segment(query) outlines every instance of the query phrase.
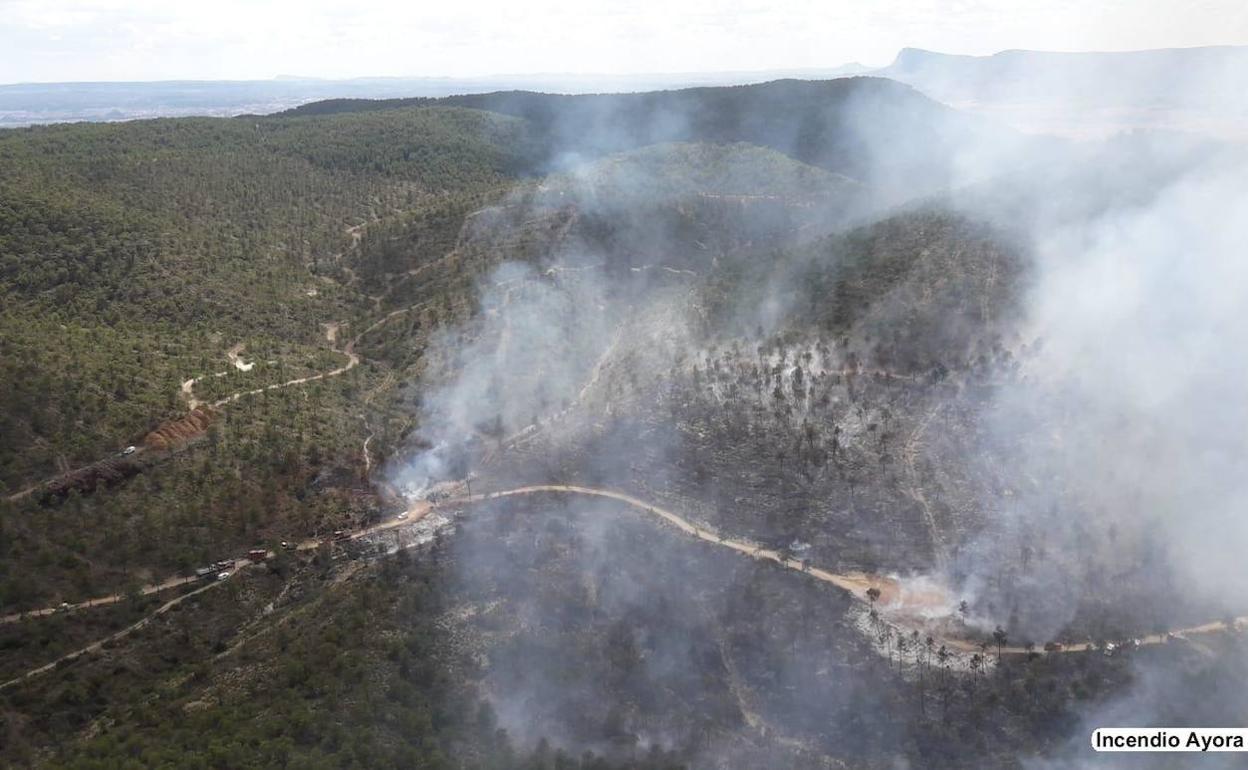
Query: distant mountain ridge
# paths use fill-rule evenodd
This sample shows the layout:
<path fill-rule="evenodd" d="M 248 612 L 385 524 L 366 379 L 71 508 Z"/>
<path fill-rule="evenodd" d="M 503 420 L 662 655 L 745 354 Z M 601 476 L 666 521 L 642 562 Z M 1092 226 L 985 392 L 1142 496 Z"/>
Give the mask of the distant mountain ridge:
<path fill-rule="evenodd" d="M 1011 49 L 988 56 L 972 56 L 941 53 L 914 48 L 902 49 L 892 64 L 871 74 L 906 82 L 940 101 L 1022 101 L 1038 99 L 1096 106 L 1173 106 L 1218 108 L 1246 106 L 1244 83 L 1248 80 L 1248 46 L 1221 46 L 1116 52 L 1047 52 Z"/>
<path fill-rule="evenodd" d="M 559 95 L 618 94 L 728 87 L 795 80 L 821 81 L 869 76 L 907 84 L 934 100 L 1029 132 L 1076 137 L 1102 136 L 1140 128 L 1184 131 L 1226 138 L 1248 137 L 1248 46 L 1215 46 L 1116 52 L 1051 52 L 1013 49 L 985 56 L 951 54 L 905 47 L 888 66 L 873 69 L 854 63 L 833 67 L 728 72 L 619 75 L 551 73 L 458 78 L 438 77 L 373 77 L 331 80 L 285 75 L 270 80 L 20 84 L 0 85 L 0 128 L 70 121 L 112 121 L 155 117 L 264 115 L 304 106 L 299 113 L 390 108 L 402 102 L 421 104 L 430 99 L 511 92 L 534 92 Z"/>

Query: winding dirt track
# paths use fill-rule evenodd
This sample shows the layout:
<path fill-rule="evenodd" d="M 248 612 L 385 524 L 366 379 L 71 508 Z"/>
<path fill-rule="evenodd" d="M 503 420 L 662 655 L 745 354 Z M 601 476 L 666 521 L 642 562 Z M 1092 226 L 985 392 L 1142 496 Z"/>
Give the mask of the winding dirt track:
<path fill-rule="evenodd" d="M 925 415 L 907 441 L 903 451 L 907 470 L 910 480 L 909 494 L 920 505 L 928 532 L 937 566 L 942 568 L 947 564 L 946 552 L 940 530 L 936 523 L 932 509 L 922 489 L 916 466 L 919 446 L 923 435 L 942 406 L 942 402 L 937 402 L 935 406 Z"/>
<path fill-rule="evenodd" d="M 347 363 L 343 366 L 333 370 L 266 386 L 246 391 L 241 391 L 220 399 L 212 404 L 213 407 L 220 407 L 248 396 L 260 394 L 269 391 L 300 385 L 319 380 L 338 376 L 351 370 L 360 363 L 360 356 L 353 351 L 356 340 L 352 340 L 340 351 L 348 357 Z"/>
<path fill-rule="evenodd" d="M 540 493 L 567 493 L 605 498 L 621 502 L 655 516 L 686 534 L 758 559 L 771 561 L 785 568 L 800 572 L 849 592 L 856 599 L 868 602 L 867 591 L 873 587 L 882 592 L 878 600 L 885 605 L 899 597 L 900 587 L 897 581 L 887 577 L 857 572 L 838 574 L 806 564 L 801 561 L 784 557 L 781 553 L 746 542 L 723 537 L 714 532 L 696 525 L 676 514 L 620 492 L 572 485 L 534 485 L 486 494 L 461 497 L 446 501 L 445 505 L 468 504 L 513 496 Z M 1141 646 L 1167 643 L 1170 638 L 1227 631 L 1248 623 L 1248 615 L 1226 621 L 1218 621 L 1143 637 L 1138 640 Z M 1045 651 L 1019 646 L 1002 646 L 999 651 L 1001 655 L 1020 655 L 1085 652 L 1097 649 L 1091 641 L 1065 645 L 1057 650 Z M 961 638 L 943 637 L 935 641 L 954 650 L 970 653 L 982 650 L 979 642 Z"/>
<path fill-rule="evenodd" d="M 355 540 L 386 531 L 399 529 L 416 523 L 438 508 L 468 505 L 511 497 L 546 493 L 579 495 L 613 500 L 645 512 L 697 539 L 761 560 L 766 560 L 845 590 L 857 600 L 868 602 L 867 591 L 874 588 L 880 591 L 879 601 L 885 605 L 900 597 L 900 585 L 892 578 L 858 572 L 834 573 L 749 542 L 724 537 L 713 531 L 695 524 L 672 512 L 623 493 L 606 489 L 558 484 L 526 486 L 489 493 L 450 498 L 435 505 L 424 501 L 413 503 L 405 516 L 353 531 L 344 539 Z M 145 618 L 103 639 L 0 684 L 2 690 L 53 669 L 59 664 L 102 649 L 105 643 L 118 640 L 148 624 L 151 620 L 185 600 L 234 578 L 242 570 L 253 565 L 251 561 L 239 559 L 228 579 L 214 581 L 167 602 Z M 1248 615 L 1225 622 L 1219 621 L 1140 638 L 1139 645 L 1156 645 L 1167 643 L 1170 638 L 1227 631 L 1248 622 Z M 1002 646 L 998 654 L 1005 656 L 1088 652 L 1097 649 L 1091 642 L 1066 645 L 1056 650 L 1044 651 L 1018 646 Z M 973 653 L 982 650 L 980 642 L 963 638 L 939 637 L 934 641 L 955 651 Z M 72 605 L 71 610 L 116 603 L 124 597 L 114 595 Z M 187 578 L 175 578 L 143 589 L 144 595 L 187 583 Z M 310 538 L 296 544 L 296 550 L 305 551 L 317 548 L 326 541 L 320 538 Z M 25 617 L 42 616 L 56 612 L 54 608 L 25 613 Z M 9 623 L 23 616 L 8 616 L 2 620 Z"/>
<path fill-rule="evenodd" d="M 857 595 L 863 594 L 872 587 L 895 594 L 898 587 L 890 580 L 861 573 L 838 574 L 803 565 L 799 560 L 787 559 L 780 553 L 748 542 L 722 537 L 717 533 L 694 524 L 676 514 L 620 492 L 572 485 L 534 485 L 497 492 L 452 499 L 447 504 L 473 503 L 514 496 L 541 493 L 567 493 L 605 498 L 621 502 L 655 516 L 686 534 L 758 559 L 764 559 L 804 573 Z"/>
<path fill-rule="evenodd" d="M 355 368 L 361 361 L 361 357 L 353 349 L 362 337 L 400 315 L 428 303 L 419 304 L 390 312 L 371 325 L 346 344 L 339 352 L 347 356 L 347 361 L 343 366 L 320 373 L 231 394 L 212 403 L 211 407 L 218 408 L 246 397 L 339 376 Z M 180 393 L 190 411 L 206 404 L 195 396 L 193 387 L 196 383 L 209 377 L 221 377 L 229 374 L 228 370 L 186 379 L 181 383 Z M 7 499 L 12 502 L 17 502 L 65 474 L 58 475 L 9 495 Z M 227 355 L 233 366 L 241 371 L 249 371 L 252 365 L 242 363 L 239 354 L 244 347 L 240 344 L 228 350 Z M 326 337 L 332 344 L 335 340 L 341 324 L 334 322 L 326 325 Z M 143 452 L 144 448 L 140 446 L 136 452 Z M 7 622 L 6 618 L 0 618 L 0 623 Z"/>

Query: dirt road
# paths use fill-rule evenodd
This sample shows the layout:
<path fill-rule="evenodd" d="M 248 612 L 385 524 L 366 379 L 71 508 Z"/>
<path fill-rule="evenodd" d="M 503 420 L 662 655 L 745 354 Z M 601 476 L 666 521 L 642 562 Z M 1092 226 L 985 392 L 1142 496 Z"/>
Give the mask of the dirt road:
<path fill-rule="evenodd" d="M 349 371 L 359 364 L 360 358 L 354 351 L 355 339 L 345 346 L 341 352 L 348 357 L 347 363 L 341 367 L 333 370 L 266 386 L 246 391 L 241 391 L 220 399 L 212 404 L 213 408 L 223 406 L 245 397 L 294 386 L 300 385 L 319 380 L 338 376 Z"/>
<path fill-rule="evenodd" d="M 138 460 L 148 451 L 147 447 L 141 445 L 128 455 L 123 455 L 115 453 L 107 457 L 82 466 L 65 471 L 31 486 L 25 488 L 7 496 L 8 502 L 18 502 L 47 487 L 53 482 L 79 474 L 93 467 L 119 460 L 127 462 Z"/>
<path fill-rule="evenodd" d="M 466 504 L 514 496 L 541 493 L 568 493 L 612 499 L 621 502 L 655 516 L 686 534 L 757 559 L 772 561 L 784 567 L 805 573 L 821 581 L 830 583 L 865 599 L 866 590 L 873 588 L 881 589 L 882 597 L 895 596 L 900 592 L 896 582 L 888 578 L 858 572 L 839 574 L 813 567 L 799 560 L 787 558 L 778 552 L 749 542 L 724 537 L 708 529 L 696 525 L 676 514 L 626 494 L 609 490 L 569 485 L 534 485 L 497 492 L 449 500 L 446 504 Z"/>
<path fill-rule="evenodd" d="M 97 652 L 103 649 L 106 644 L 117 641 L 149 624 L 152 620 L 188 599 L 226 582 L 239 572 L 252 564 L 246 560 L 239 560 L 227 580 L 215 580 L 187 593 L 167 601 L 150 614 L 130 625 L 106 637 L 65 655 L 61 656 L 49 663 L 27 671 L 21 675 L 0 684 L 1 691 L 56 668 L 60 664 L 72 661 L 84 655 Z"/>
<path fill-rule="evenodd" d="M 873 588 L 881 592 L 877 600 L 885 605 L 901 596 L 901 586 L 893 578 L 859 572 L 835 573 L 749 542 L 725 537 L 665 509 L 617 491 L 572 485 L 546 484 L 526 486 L 488 493 L 455 497 L 434 504 L 423 501 L 414 502 L 404 516 L 352 531 L 343 540 L 354 540 L 415 524 L 438 508 L 470 505 L 509 497 L 548 493 L 581 495 L 617 501 L 647 513 L 687 535 L 759 560 L 766 560 L 845 590 L 858 601 L 869 602 L 867 592 Z M 240 558 L 226 580 L 216 580 L 166 603 L 136 623 L 88 646 L 59 658 L 0 685 L 0 691 L 52 669 L 58 664 L 101 649 L 105 643 L 117 640 L 143 627 L 154 618 L 189 598 L 224 583 L 253 563 Z M 1143 637 L 1138 640 L 1141 646 L 1160 645 L 1185 636 L 1223 632 L 1248 623 L 1248 615 L 1226 621 L 1218 621 Z M 1066 644 L 1059 649 L 1046 651 L 1018 646 L 1003 646 L 999 652 L 1004 656 L 1089 652 L 1098 648 L 1092 642 Z M 963 653 L 975 653 L 982 649 L 980 641 L 946 636 L 935 638 L 935 643 Z M 71 605 L 70 611 L 115 603 L 125 599 L 120 595 L 111 595 Z M 145 587 L 141 592 L 146 595 L 187 583 L 189 579 L 179 577 Z M 3 617 L 5 623 L 26 617 L 39 617 L 55 613 L 56 607 Z M 308 538 L 295 545 L 297 551 L 315 550 L 327 541 L 323 538 Z"/>
<path fill-rule="evenodd" d="M 11 502 L 16 502 L 21 500 L 30 495 L 42 486 L 46 482 L 42 482 L 36 485 L 27 487 L 12 494 L 8 495 L 6 499 Z"/>
<path fill-rule="evenodd" d="M 90 599 L 77 603 L 71 603 L 61 607 L 51 607 L 34 610 L 28 612 L 11 614 L 0 617 L 0 624 L 7 624 L 30 618 L 44 617 L 64 612 L 69 612 L 94 607 L 106 606 L 122 602 L 127 598 L 125 594 L 115 594 Z M 180 586 L 195 582 L 195 577 L 174 577 L 162 582 L 145 586 L 139 590 L 139 595 L 146 596 Z"/>
<path fill-rule="evenodd" d="M 694 524 L 676 514 L 625 494 L 609 490 L 568 485 L 534 485 L 502 491 L 447 500 L 446 505 L 462 505 L 520 495 L 544 493 L 567 493 L 605 498 L 621 502 L 655 516 L 686 534 L 758 559 L 769 561 L 845 590 L 858 600 L 868 602 L 867 590 L 873 588 L 880 591 L 879 603 L 884 606 L 901 596 L 901 586 L 893 578 L 857 572 L 834 573 L 748 542 L 723 537 L 712 531 Z M 1171 638 L 1221 632 L 1248 624 L 1248 616 L 1230 619 L 1230 623 L 1219 621 L 1142 637 L 1138 641 L 1141 646 L 1156 645 L 1169 642 Z M 1039 646 L 1033 650 L 1022 646 L 1004 646 L 999 650 L 1002 655 L 1019 655 L 1085 652 L 1097 649 L 1090 641 L 1064 645 L 1058 650 L 1044 651 Z M 981 651 L 981 642 L 967 639 L 943 637 L 935 639 L 938 645 L 942 644 L 954 650 L 971 653 Z"/>
<path fill-rule="evenodd" d="M 931 543 L 932 551 L 938 567 L 943 569 L 947 562 L 945 549 L 940 529 L 937 525 L 931 506 L 924 493 L 916 464 L 923 435 L 943 404 L 939 401 L 927 413 L 907 440 L 903 452 L 908 475 L 910 480 L 909 495 L 920 505 Z"/>
<path fill-rule="evenodd" d="M 649 514 L 687 535 L 759 560 L 766 560 L 845 590 L 860 601 L 869 602 L 867 592 L 873 588 L 880 592 L 877 602 L 883 607 L 904 600 L 902 588 L 898 581 L 890 577 L 859 572 L 836 573 L 750 542 L 724 537 L 710 529 L 693 523 L 677 514 L 618 491 L 572 485 L 544 484 L 447 499 L 436 504 L 420 501 L 411 504 L 404 518 L 395 518 L 347 533 L 343 540 L 354 540 L 415 524 L 435 509 L 468 505 L 510 497 L 547 493 L 580 495 L 614 500 Z M 1140 645 L 1154 645 L 1168 642 L 1171 638 L 1212 633 L 1228 630 L 1227 622 L 1217 621 L 1139 638 Z M 936 641 L 962 653 L 980 651 L 980 641 L 951 637 L 943 637 Z M 109 595 L 70 605 L 66 612 L 112 604 L 124 600 L 124 595 Z M 188 578 L 179 577 L 144 587 L 142 593 L 147 595 L 188 583 Z M 54 607 L 2 617 L 0 622 L 7 623 L 26 618 L 41 617 L 56 613 L 58 609 Z M 297 551 L 313 550 L 326 542 L 326 538 L 308 538 L 294 545 Z M 1090 642 L 1067 644 L 1054 652 L 1085 652 L 1097 648 Z M 1023 655 L 1041 651 L 1019 646 L 1003 646 L 1002 655 Z M 1248 624 L 1248 616 L 1231 619 L 1232 627 Z"/>
<path fill-rule="evenodd" d="M 51 662 L 32 669 L 0 685 L 0 691 L 55 669 L 58 665 L 101 650 L 105 644 L 117 641 L 147 625 L 155 618 L 190 598 L 235 579 L 240 572 L 257 564 L 245 558 L 235 560 L 227 578 L 210 580 L 199 588 L 167 601 L 150 614 L 123 629 L 82 648 L 61 656 Z M 420 501 L 412 504 L 403 519 L 397 518 L 350 532 L 344 540 L 354 540 L 415 524 L 434 510 L 435 505 Z M 124 595 L 114 594 L 71 605 L 63 610 L 56 608 L 47 608 L 4 617 L 2 621 L 6 623 L 28 618 L 43 617 L 59 612 L 70 612 L 91 607 L 105 606 L 123 601 Z M 178 577 L 144 587 L 140 592 L 145 595 L 194 582 L 194 578 Z M 326 538 L 308 538 L 296 544 L 295 549 L 299 551 L 313 550 L 328 542 Z"/>
<path fill-rule="evenodd" d="M 0 616 L 0 625 L 92 608 L 109 606 L 127 600 L 127 594 L 118 593 L 96 597 L 64 606 L 48 607 Z M 425 517 L 435 506 L 427 502 L 417 501 L 410 505 L 403 519 L 395 518 L 347 533 L 345 540 L 354 540 L 413 524 Z M 146 596 L 196 582 L 198 578 L 187 576 L 178 576 L 141 587 L 138 594 Z M 312 551 L 332 538 L 312 537 L 294 544 L 294 551 Z M 241 566 L 249 566 L 254 563 L 246 559 L 235 559 L 235 569 Z"/>

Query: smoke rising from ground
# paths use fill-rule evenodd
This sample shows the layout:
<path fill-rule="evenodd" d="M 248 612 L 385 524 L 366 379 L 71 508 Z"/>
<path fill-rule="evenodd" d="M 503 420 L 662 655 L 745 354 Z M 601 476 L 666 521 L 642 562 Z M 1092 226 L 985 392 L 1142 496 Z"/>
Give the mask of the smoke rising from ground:
<path fill-rule="evenodd" d="M 702 304 L 707 279 L 743 259 L 759 260 L 764 242 L 788 246 L 866 219 L 894 214 L 907 191 L 926 206 L 946 206 L 1007 232 L 1030 261 L 1018 321 L 1003 329 L 1018 369 L 999 379 L 981 414 L 987 436 L 978 453 L 958 460 L 1003 484 L 975 491 L 985 525 L 978 531 L 945 533 L 960 541 L 948 577 L 972 600 L 978 621 L 1006 626 L 1015 640 L 1042 642 L 1069 634 L 1141 633 L 1247 611 L 1248 573 L 1239 566 L 1248 547 L 1248 408 L 1242 403 L 1248 371 L 1240 351 L 1248 342 L 1248 267 L 1241 252 L 1248 240 L 1248 166 L 1239 151 L 1171 135 L 1123 137 L 1091 145 L 1040 144 L 939 125 L 936 156 L 913 137 L 933 135 L 929 111 L 884 111 L 873 93 L 845 100 L 840 113 L 808 134 L 772 114 L 733 135 L 815 163 L 790 188 L 765 190 L 766 196 L 818 199 L 814 212 L 844 211 L 826 217 L 746 206 L 706 227 L 705 194 L 747 196 L 756 179 L 738 172 L 741 156 L 678 145 L 596 165 L 582 159 L 652 141 L 691 138 L 698 121 L 663 104 L 649 123 L 614 124 L 600 105 L 550 129 L 565 144 L 566 175 L 504 205 L 524 212 L 501 226 L 515 229 L 550 220 L 527 264 L 503 263 L 481 287 L 480 312 L 468 328 L 447 334 L 430 354 L 440 378 L 427 388 L 420 433 L 429 446 L 396 474 L 408 490 L 490 469 L 504 456 L 518 457 L 505 471 L 588 477 L 606 486 L 629 486 L 638 455 L 676 454 L 687 439 L 671 426 L 632 431 L 630 419 L 660 406 L 664 374 L 703 359 L 712 340 L 732 337 L 749 351 L 772 332 L 801 325 L 797 295 L 809 264 L 774 256 L 759 301 L 728 309 L 725 326 L 710 329 Z M 588 574 L 599 612 L 641 613 L 652 597 L 606 579 L 637 560 L 627 540 L 593 525 L 613 511 L 571 504 L 584 554 L 565 580 Z M 559 704 L 548 707 L 540 730 L 526 722 L 534 701 L 585 702 L 587 690 L 560 692 L 558 661 L 536 651 L 499 664 L 492 674 L 500 717 L 518 735 L 548 734 Z M 1141 725 L 1166 716 L 1161 688 L 1187 681 L 1172 661 L 1159 656 L 1135 662 L 1136 683 L 1086 718 Z M 660 638 L 636 677 L 652 685 L 698 664 L 694 652 Z M 495 573 L 512 557 L 472 540 L 458 554 L 467 585 L 478 568 Z M 519 602 L 523 628 L 565 630 L 556 601 Z M 526 436 L 542 431 L 552 454 L 526 458 Z M 814 658 L 770 661 L 784 680 Z M 857 716 L 886 723 L 893 715 L 875 702 Z M 673 157 L 694 167 L 693 181 L 670 173 Z M 663 582 L 678 590 L 692 579 L 673 570 Z M 676 746 L 689 734 L 656 735 L 654 741 Z M 1243 716 L 1243 702 L 1228 698 L 1224 713 Z M 836 713 L 832 700 L 811 694 L 812 703 Z M 882 114 L 899 119 L 873 135 Z M 839 681 L 851 687 L 860 678 L 847 671 Z M 541 534 L 524 548 L 540 555 Z M 752 163 L 775 163 L 755 149 Z M 839 138 L 825 147 L 809 136 Z M 867 202 L 849 200 L 860 188 Z"/>
<path fill-rule="evenodd" d="M 551 281 L 524 264 L 506 263 L 495 270 L 483 288 L 480 299 L 481 313 L 467 345 L 459 344 L 463 336 L 449 333 L 433 343 L 437 361 L 454 373 L 451 382 L 431 388 L 425 399 L 423 433 L 434 447 L 400 470 L 396 479 L 402 489 L 420 491 L 431 483 L 463 478 L 468 448 L 498 441 L 534 425 L 543 416 L 563 408 L 575 399 L 591 362 L 597 358 L 610 336 L 606 300 L 601 283 L 592 276 L 570 281 Z"/>
<path fill-rule="evenodd" d="M 1041 542 L 1058 538 L 1052 547 L 1090 549 L 1104 538 L 1108 550 L 1164 559 L 1146 566 L 1156 577 L 1176 567 L 1176 578 L 1202 595 L 1222 595 L 1240 585 L 1233 556 L 1248 540 L 1234 512 L 1241 498 L 1244 413 L 1234 396 L 1248 374 L 1232 353 L 1243 336 L 1236 314 L 1245 297 L 1243 268 L 1237 254 L 1245 233 L 1240 223 L 1247 199 L 1241 180 L 1242 162 L 1215 154 L 1206 163 L 1167 183 L 1097 207 L 1086 219 L 1064 213 L 1031 233 L 1036 258 L 1026 320 L 1018 336 L 1036 342 L 1022 359 L 1022 381 L 1000 392 L 991 415 L 1001 449 L 1019 463 L 1019 495 L 984 502 L 1001 510 L 1002 524 L 1031 533 Z M 1068 618 L 1054 617 L 1032 631 L 1040 639 L 1059 630 Z M 1064 578 L 1071 604 L 1091 586 Z M 1033 585 L 1037 592 L 1047 591 L 1047 578 Z M 968 561 L 982 560 L 982 552 L 970 552 Z"/>
<path fill-rule="evenodd" d="M 1248 272 L 1242 254 L 1248 239 L 1248 159 L 1241 148 L 1174 134 L 1134 135 L 1072 148 L 1022 186 L 1016 176 L 996 200 L 968 189 L 958 203 L 1025 234 L 1035 258 L 1020 340 L 1035 341 L 1021 360 L 1021 377 L 997 393 L 988 416 L 993 438 L 987 460 L 1010 468 L 1015 481 L 1008 495 L 986 495 L 981 503 L 994 512 L 992 525 L 962 551 L 957 568 L 969 575 L 963 586 L 1020 640 L 1061 638 L 1073 625 L 1077 638 L 1128 636 L 1245 614 L 1248 576 L 1242 566 L 1248 547 L 1248 412 L 1243 401 L 1248 369 L 1238 352 L 1247 341 Z M 1096 727 L 1112 725 L 1238 725 L 1248 714 L 1240 687 L 1204 689 L 1197 682 L 1244 680 L 1241 652 L 1139 656 L 1130 666 L 1135 683 L 1103 704 L 1089 706 L 1058 761 L 1035 767 L 1172 767 L 1166 758 L 1090 756 L 1086 736 Z M 1208 757 L 1209 767 L 1237 766 L 1235 759 Z"/>

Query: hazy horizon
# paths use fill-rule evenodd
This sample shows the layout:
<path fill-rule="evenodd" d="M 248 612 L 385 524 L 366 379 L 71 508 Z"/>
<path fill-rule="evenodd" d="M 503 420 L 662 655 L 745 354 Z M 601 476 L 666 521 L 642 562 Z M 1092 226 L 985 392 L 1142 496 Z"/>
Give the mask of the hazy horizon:
<path fill-rule="evenodd" d="M 173 6 L 148 0 L 0 0 L 0 84 L 41 83 L 265 80 L 290 72 L 299 77 L 338 80 L 365 77 L 482 78 L 526 73 L 609 76 L 823 69 L 851 62 L 882 68 L 905 46 L 966 55 L 987 55 L 1001 50 L 1086 51 L 1108 52 L 1234 44 L 1248 42 L 1248 8 L 1229 0 L 1181 4 L 1173 0 L 1070 2 L 977 0 L 952 7 L 930 0 L 889 0 L 866 7 L 791 0 L 729 9 L 694 0 L 597 6 L 546 0 L 520 8 L 496 1 L 456 7 L 415 7 L 383 0 L 343 5 L 331 1 L 244 3 L 237 0 Z"/>
<path fill-rule="evenodd" d="M 254 83 L 293 82 L 342 83 L 376 81 L 436 81 L 467 82 L 515 79 L 622 80 L 649 78 L 683 78 L 745 76 L 797 76 L 801 74 L 814 74 L 844 76 L 849 73 L 869 75 L 888 68 L 904 50 L 915 50 L 942 56 L 987 59 L 1004 54 L 1019 53 L 1059 55 L 1141 54 L 1150 52 L 1248 48 L 1248 41 L 1202 45 L 1179 45 L 1148 48 L 1104 49 L 1070 49 L 1004 48 L 986 53 L 969 53 L 905 45 L 883 63 L 869 65 L 859 61 L 846 61 L 801 67 L 780 67 L 634 71 L 609 72 L 603 71 L 550 70 L 532 71 L 499 71 L 472 75 L 372 73 L 338 77 L 282 72 L 268 76 L 234 78 L 184 77 L 141 79 L 85 79 L 48 81 L 38 80 L 0 82 L 0 88 L 19 86 L 165 84 L 184 83 Z"/>

